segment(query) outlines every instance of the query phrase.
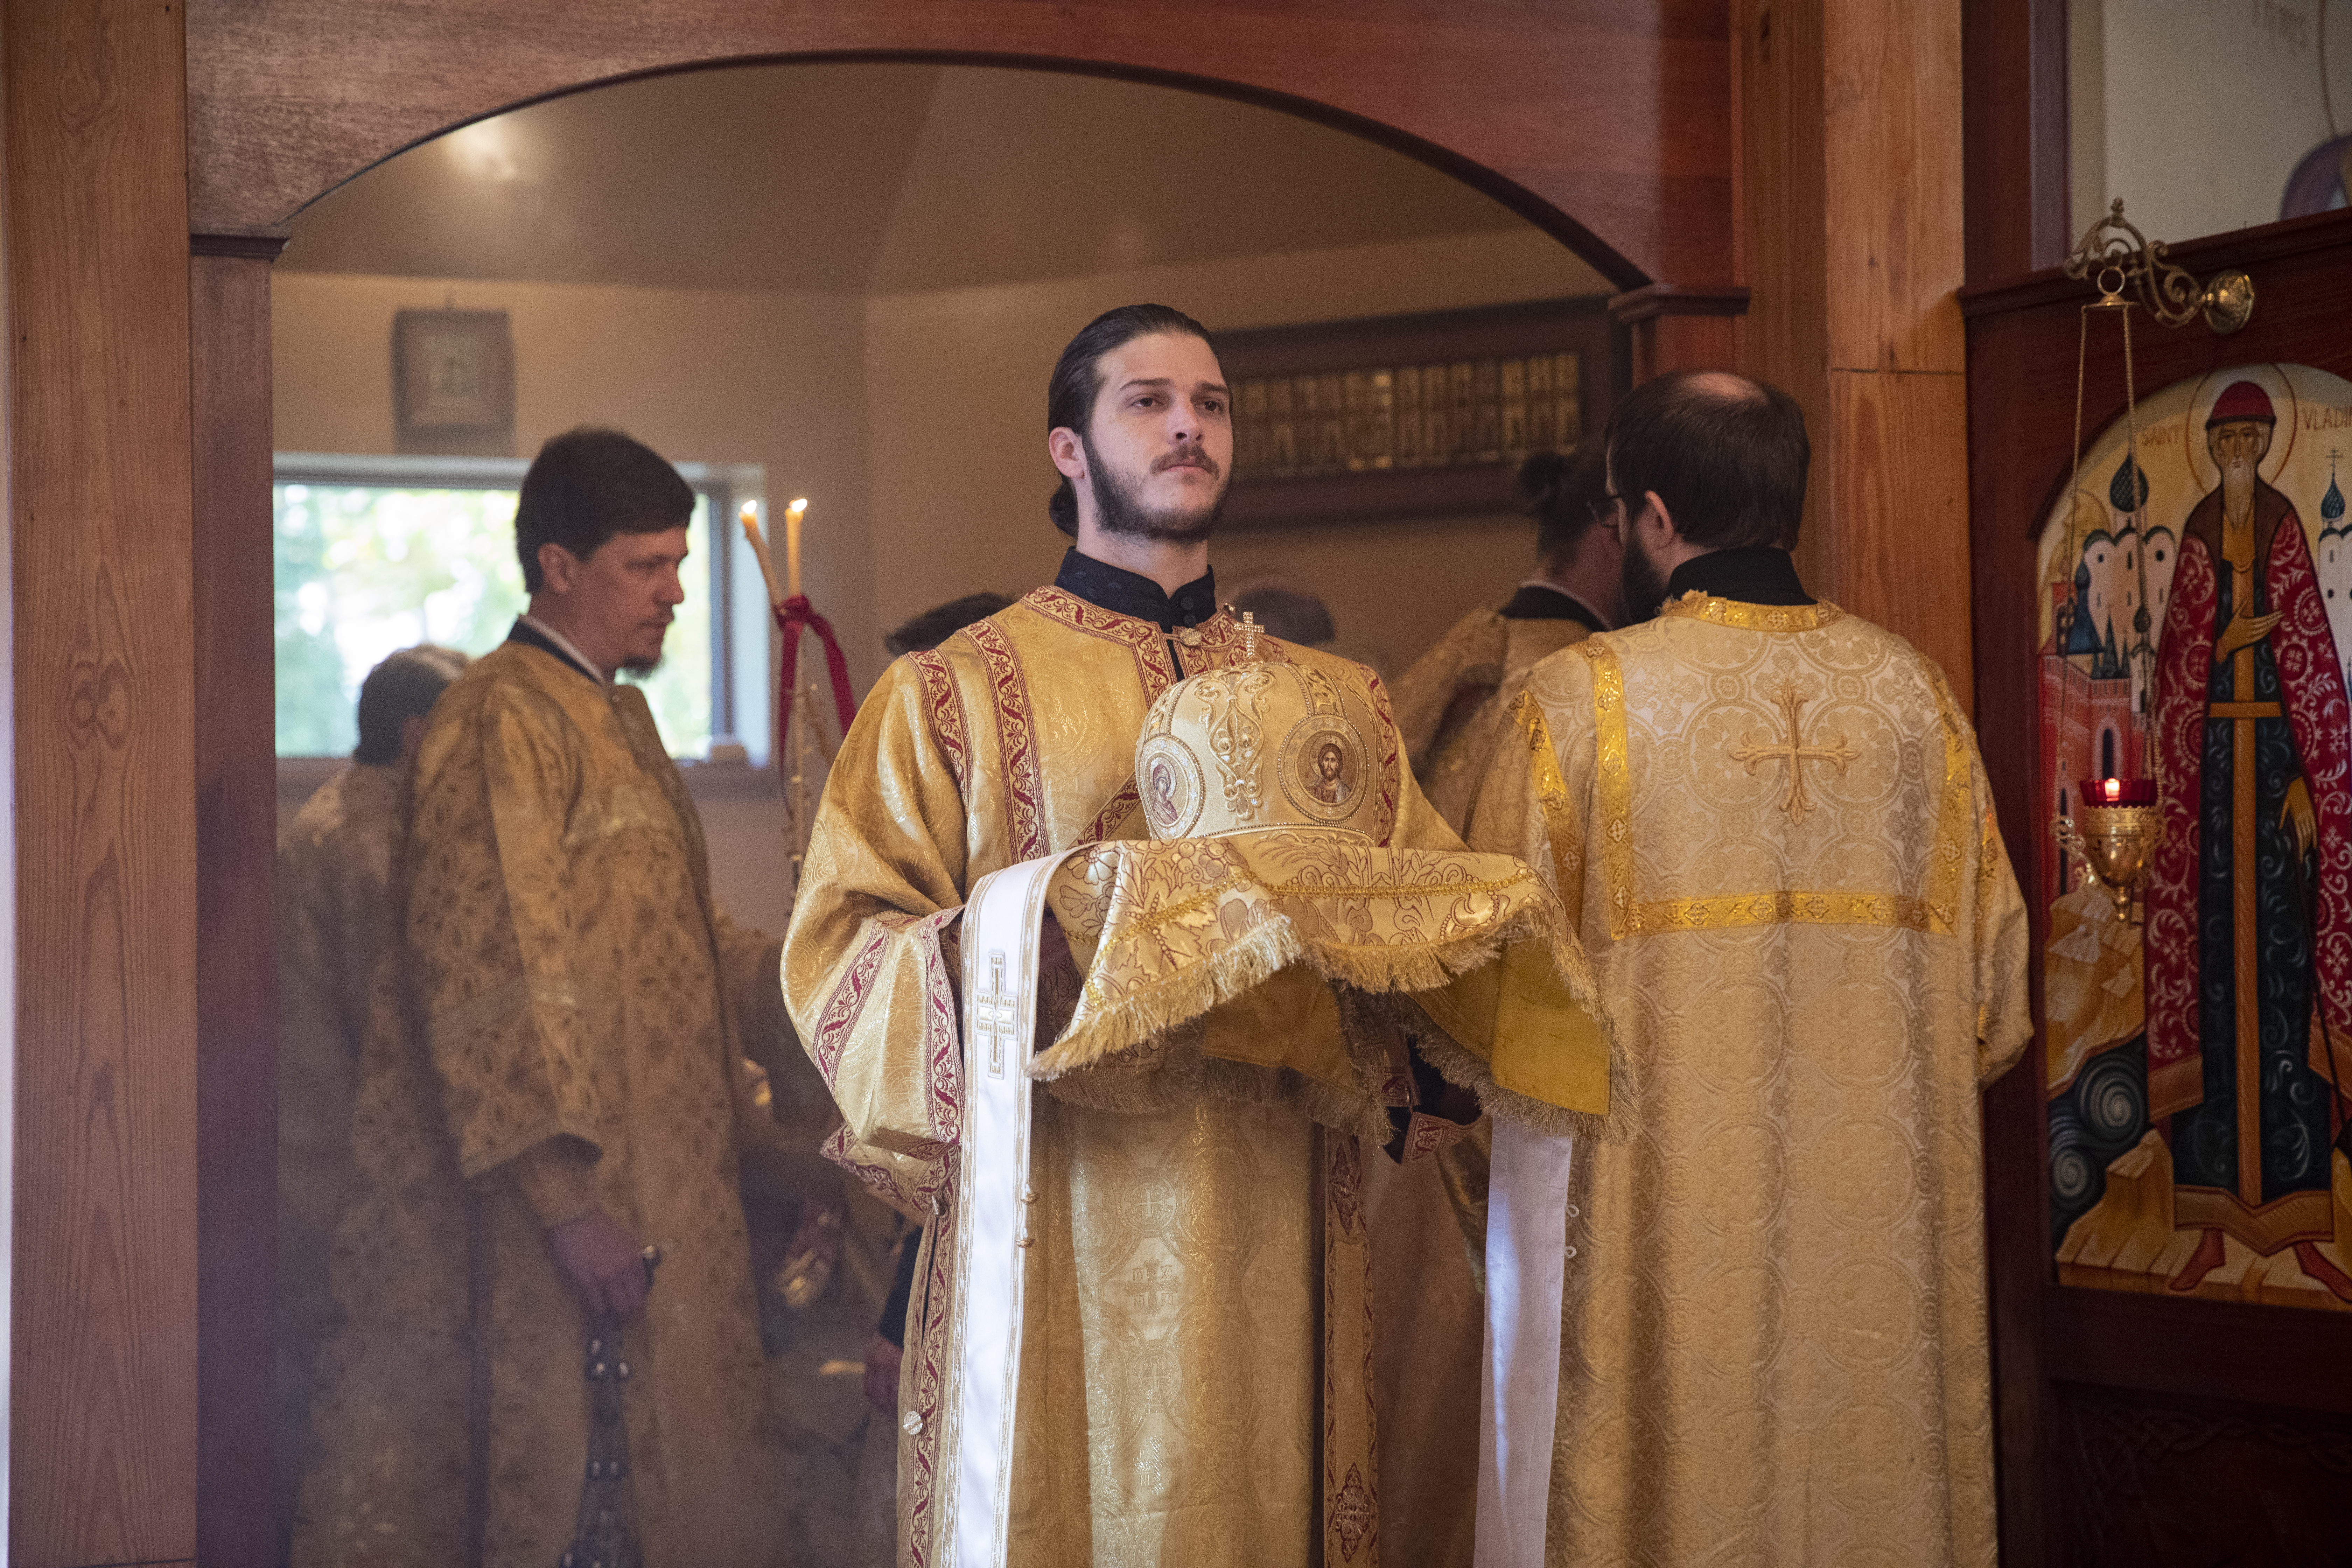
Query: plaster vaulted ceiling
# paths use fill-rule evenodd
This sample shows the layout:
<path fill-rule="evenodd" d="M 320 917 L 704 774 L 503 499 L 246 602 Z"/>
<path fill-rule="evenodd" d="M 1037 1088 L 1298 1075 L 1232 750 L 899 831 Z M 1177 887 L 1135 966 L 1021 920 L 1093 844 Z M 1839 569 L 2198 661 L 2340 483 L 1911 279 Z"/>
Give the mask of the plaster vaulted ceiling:
<path fill-rule="evenodd" d="M 1491 198 L 1399 153 L 1293 116 L 1183 91 L 1071 75 L 961 67 L 835 64 L 748 67 L 661 77 L 591 90 L 523 109 L 443 136 L 364 173 L 297 216 L 281 268 L 390 275 L 838 292 L 929 290 L 1263 253 L 1527 227 Z"/>

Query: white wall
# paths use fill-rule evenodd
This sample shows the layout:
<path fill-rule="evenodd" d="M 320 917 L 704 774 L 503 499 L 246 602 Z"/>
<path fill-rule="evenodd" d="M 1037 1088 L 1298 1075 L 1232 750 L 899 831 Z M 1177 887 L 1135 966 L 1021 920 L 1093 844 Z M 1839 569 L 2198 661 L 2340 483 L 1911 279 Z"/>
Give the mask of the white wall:
<path fill-rule="evenodd" d="M 457 308 L 509 310 L 516 353 L 516 454 L 530 457 L 547 437 L 583 422 L 619 426 L 676 460 L 762 464 L 773 501 L 801 494 L 813 499 L 805 580 L 810 595 L 835 619 L 846 647 L 875 646 L 868 552 L 835 542 L 862 537 L 867 524 L 863 312 L 860 296 L 393 278 L 285 271 L 273 279 L 275 443 L 278 450 L 378 454 L 395 450 L 391 373 L 392 319 L 400 308 Z"/>
<path fill-rule="evenodd" d="M 2286 180 L 2302 156 L 2330 136 L 2352 132 L 2352 0 L 2071 0 L 2069 41 L 2073 136 L 2073 205 L 2077 236 L 2105 212 L 2112 196 L 2124 198 L 2127 216 L 2150 237 L 2169 242 L 2277 220 Z M 2334 121 L 2322 85 L 2323 43 Z"/>

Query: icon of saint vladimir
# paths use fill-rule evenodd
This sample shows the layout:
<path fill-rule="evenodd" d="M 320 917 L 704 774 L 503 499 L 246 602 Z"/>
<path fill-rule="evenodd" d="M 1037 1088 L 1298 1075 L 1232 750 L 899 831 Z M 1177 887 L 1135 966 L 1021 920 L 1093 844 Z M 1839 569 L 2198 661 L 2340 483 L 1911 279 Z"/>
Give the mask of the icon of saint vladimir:
<path fill-rule="evenodd" d="M 2347 792 L 2347 710 L 2345 688 L 2304 529 L 2288 498 L 2260 478 L 2277 425 L 2271 396 L 2253 380 L 2239 380 L 2221 392 L 2206 418 L 2206 442 L 2219 478 L 2189 516 L 2164 623 L 2155 700 L 2155 742 L 2166 832 L 2147 883 L 2147 1025 L 2150 1116 L 2170 1118 L 2178 1225 L 2206 1233 L 2171 1288 L 2187 1291 L 2225 1260 L 2224 1234 L 2264 1257 L 2292 1246 L 2304 1270 L 2351 1300 L 2352 1285 L 2313 1245 L 2332 1236 L 2328 1180 L 2336 1109 L 2326 1037 L 2352 1037 L 2352 792 Z M 2313 1013 L 2318 996 L 2328 999 L 2325 1030 Z"/>

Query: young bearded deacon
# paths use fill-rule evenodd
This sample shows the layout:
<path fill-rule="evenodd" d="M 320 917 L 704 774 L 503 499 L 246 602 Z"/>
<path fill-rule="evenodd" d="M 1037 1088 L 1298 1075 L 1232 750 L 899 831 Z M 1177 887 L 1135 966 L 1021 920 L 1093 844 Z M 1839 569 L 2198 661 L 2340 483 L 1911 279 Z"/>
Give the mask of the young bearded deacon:
<path fill-rule="evenodd" d="M 1792 563 L 1810 452 L 1800 410 L 1783 393 L 1726 374 L 1677 373 L 1643 384 L 1614 408 L 1606 433 L 1612 522 L 1622 531 L 1626 605 L 1639 623 L 1576 644 L 1534 667 L 1472 807 L 1471 842 L 1548 868 L 1582 938 L 1620 1056 L 1607 1132 L 1580 1148 L 1568 1200 L 1566 1296 L 1546 1559 L 1554 1564 L 1701 1562 L 1991 1563 L 1996 1556 L 1978 1091 L 2018 1058 L 2029 1037 L 2026 914 L 2001 843 L 1972 731 L 1937 667 L 1899 637 L 1809 595 Z"/>
<path fill-rule="evenodd" d="M 967 894 L 983 875 L 1095 841 L 1149 836 L 1133 763 L 1148 708 L 1178 679 L 1243 660 L 1245 634 L 1217 604 L 1207 551 L 1233 462 L 1230 393 L 1207 332 L 1175 310 L 1139 305 L 1104 314 L 1066 346 L 1048 386 L 1048 453 L 1062 479 L 1049 512 L 1075 540 L 1055 582 L 887 670 L 845 741 L 821 808 L 783 962 L 788 1002 L 847 1122 L 833 1152 L 902 1204 L 932 1215 L 908 1325 L 900 1400 L 900 1550 L 915 1563 L 946 1561 L 947 1467 L 940 1429 L 941 1352 L 963 1289 L 950 1242 L 961 1219 L 952 1163 L 966 1108 L 956 944 Z M 1334 1026 L 1325 1010 L 1288 1026 L 1192 1036 L 1135 1070 L 1081 1070 L 1035 1085 L 1024 1332 L 1011 1458 L 1010 1561 L 1043 1564 L 1134 1562 L 1282 1565 L 1369 1556 L 1378 1519 L 1365 1352 L 1360 1108 L 1301 1069 L 1309 1034 Z M 1459 847 L 1414 786 L 1371 673 L 1331 656 L 1261 638 L 1259 658 L 1290 661 L 1361 699 L 1386 733 L 1363 775 L 1325 787 L 1362 791 L 1368 838 L 1405 847 Z M 1421 1093 L 1456 1121 L 1475 1119 L 1475 1107 L 1421 1069 Z M 1328 1353 L 1326 1332 L 1344 1333 L 1347 1354 Z"/>
<path fill-rule="evenodd" d="M 614 678 L 655 666 L 677 604 L 693 494 L 661 457 L 619 432 L 581 428 L 547 442 L 524 479 L 515 525 L 530 607 L 501 647 L 474 662 L 435 705 L 394 827 L 388 920 L 395 951 L 377 973 L 331 1273 L 344 1324 L 321 1357 L 313 1407 L 313 1455 L 295 1525 L 296 1565 L 550 1568 L 601 1511 L 629 1523 L 646 1568 L 788 1563 L 781 1451 L 770 1420 L 734 1137 L 746 1047 L 782 1037 L 775 939 L 733 927 L 712 903 L 700 822 L 640 690 Z M 631 1376 L 619 1387 L 620 1429 L 598 1421 L 587 1344 L 617 1322 Z M 592 1536 L 581 1562 L 613 1549 Z"/>

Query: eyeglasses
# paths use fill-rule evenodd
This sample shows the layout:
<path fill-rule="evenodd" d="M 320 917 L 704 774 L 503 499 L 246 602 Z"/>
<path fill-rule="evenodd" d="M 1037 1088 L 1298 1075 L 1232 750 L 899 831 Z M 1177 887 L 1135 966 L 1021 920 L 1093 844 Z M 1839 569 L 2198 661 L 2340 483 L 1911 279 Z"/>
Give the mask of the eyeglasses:
<path fill-rule="evenodd" d="M 1613 492 L 1604 492 L 1600 501 L 1590 506 L 1594 521 L 1615 531 L 1621 531 L 1625 513 L 1624 498 Z"/>

